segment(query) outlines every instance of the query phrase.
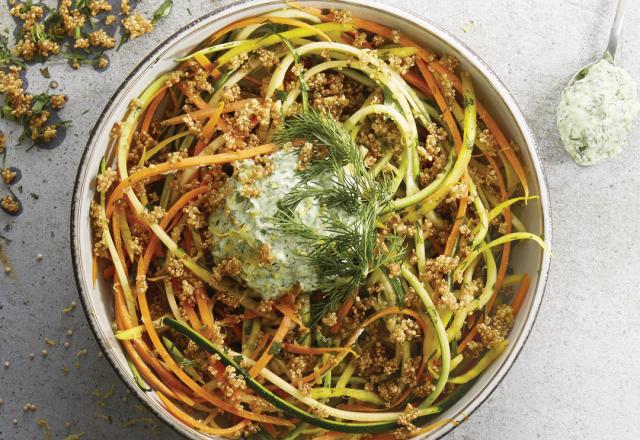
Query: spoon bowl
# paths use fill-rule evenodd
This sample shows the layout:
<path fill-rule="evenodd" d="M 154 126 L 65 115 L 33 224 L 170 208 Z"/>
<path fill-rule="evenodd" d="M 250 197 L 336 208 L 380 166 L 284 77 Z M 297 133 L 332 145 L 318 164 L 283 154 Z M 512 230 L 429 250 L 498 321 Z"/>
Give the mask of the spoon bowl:
<path fill-rule="evenodd" d="M 584 66 L 575 73 L 568 82 L 567 86 L 571 86 L 574 82 L 584 78 L 590 68 L 601 60 L 605 60 L 615 65 L 615 59 L 621 35 L 624 18 L 626 11 L 626 0 L 619 0 L 607 47 L 602 57 L 599 59 Z"/>

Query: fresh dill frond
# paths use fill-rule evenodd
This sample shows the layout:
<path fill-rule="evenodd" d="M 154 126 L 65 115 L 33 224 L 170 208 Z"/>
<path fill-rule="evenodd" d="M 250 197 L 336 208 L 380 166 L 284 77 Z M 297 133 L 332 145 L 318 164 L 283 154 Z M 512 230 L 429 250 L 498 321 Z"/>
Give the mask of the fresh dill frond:
<path fill-rule="evenodd" d="M 300 237 L 308 241 L 311 250 L 308 257 L 314 264 L 321 280 L 320 289 L 323 293 L 322 300 L 312 304 L 312 321 L 316 322 L 327 313 L 336 309 L 344 299 L 366 281 L 368 274 L 375 269 L 402 260 L 404 253 L 403 241 L 395 235 L 379 236 L 376 226 L 378 215 L 392 198 L 386 183 L 375 180 L 369 173 L 364 164 L 364 155 L 348 133 L 338 122 L 311 109 L 287 121 L 275 137 L 275 142 L 280 145 L 302 141 L 312 143 L 312 159 L 299 174 L 301 183 L 280 201 L 276 222 L 283 232 Z M 321 217 L 323 228 L 319 231 L 304 224 L 295 209 L 304 199 L 313 198 L 321 207 Z"/>

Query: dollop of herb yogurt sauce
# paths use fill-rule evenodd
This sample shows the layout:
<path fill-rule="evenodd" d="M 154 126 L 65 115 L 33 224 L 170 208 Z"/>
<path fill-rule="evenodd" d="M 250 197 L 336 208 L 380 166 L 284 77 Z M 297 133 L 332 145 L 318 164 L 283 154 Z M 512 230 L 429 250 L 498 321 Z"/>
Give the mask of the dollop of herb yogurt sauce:
<path fill-rule="evenodd" d="M 624 70 L 603 59 L 590 67 L 572 84 L 564 89 L 557 112 L 557 126 L 566 150 L 576 163 L 583 166 L 589 166 L 616 155 L 626 142 L 634 119 L 640 111 L 640 103 L 638 99 L 637 85 L 631 76 Z"/>
<path fill-rule="evenodd" d="M 241 272 L 235 277 L 266 299 L 278 296 L 289 291 L 298 284 L 304 292 L 319 288 L 320 282 L 317 268 L 309 259 L 309 242 L 300 236 L 283 232 L 275 219 L 279 209 L 279 201 L 300 183 L 297 151 L 280 150 L 269 156 L 271 173 L 255 180 L 251 178 L 257 165 L 252 159 L 242 161 L 236 164 L 234 175 L 228 179 L 221 190 L 225 195 L 225 202 L 209 216 L 209 228 L 213 235 L 212 255 L 216 263 L 234 257 L 241 261 Z M 296 207 L 295 212 L 303 223 L 316 232 L 323 232 L 322 212 L 328 207 L 320 206 L 316 199 L 306 198 Z M 261 249 L 267 244 L 271 262 L 266 264 L 260 257 Z"/>

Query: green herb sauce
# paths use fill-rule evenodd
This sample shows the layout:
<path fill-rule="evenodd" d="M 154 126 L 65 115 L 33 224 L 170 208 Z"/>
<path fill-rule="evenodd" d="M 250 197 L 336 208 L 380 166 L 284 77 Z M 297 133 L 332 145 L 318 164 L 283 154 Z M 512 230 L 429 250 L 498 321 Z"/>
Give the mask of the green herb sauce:
<path fill-rule="evenodd" d="M 571 85 L 564 89 L 557 112 L 557 126 L 566 150 L 576 163 L 583 166 L 589 166 L 616 155 L 626 142 L 634 119 L 640 110 L 640 103 L 638 99 L 637 86 L 632 77 L 622 69 L 605 60 L 601 60 L 589 68 Z"/>
<path fill-rule="evenodd" d="M 209 226 L 213 236 L 212 254 L 216 262 L 233 257 L 238 258 L 242 263 L 241 273 L 236 277 L 265 298 L 271 298 L 287 292 L 298 283 L 304 292 L 317 289 L 320 283 L 320 279 L 317 268 L 307 257 L 311 250 L 308 242 L 301 237 L 280 231 L 273 218 L 278 211 L 278 202 L 301 182 L 297 171 L 298 161 L 297 152 L 278 151 L 270 156 L 272 173 L 250 183 L 242 183 L 242 174 L 250 175 L 255 165 L 254 160 L 245 160 L 236 164 L 234 175 L 228 179 L 221 191 L 226 195 L 224 203 L 220 208 L 212 213 L 209 219 Z M 327 207 L 321 207 L 315 199 L 307 198 L 300 203 L 295 211 L 303 223 L 319 233 L 323 230 L 322 212 Z M 266 264 L 260 261 L 260 250 L 265 244 L 269 246 L 272 264 Z M 258 189 L 259 194 L 254 197 L 246 197 L 242 195 L 246 185 L 250 185 Z"/>

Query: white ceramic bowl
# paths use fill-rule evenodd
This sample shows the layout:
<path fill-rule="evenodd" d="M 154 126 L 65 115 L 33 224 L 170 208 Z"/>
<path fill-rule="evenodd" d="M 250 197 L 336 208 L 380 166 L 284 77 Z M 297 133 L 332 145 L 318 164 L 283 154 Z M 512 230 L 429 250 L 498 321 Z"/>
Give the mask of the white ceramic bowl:
<path fill-rule="evenodd" d="M 89 208 L 95 190 L 94 177 L 108 145 L 109 133 L 113 124 L 123 118 L 130 101 L 139 95 L 150 82 L 162 73 L 175 67 L 174 59 L 187 53 L 213 32 L 236 20 L 264 13 L 284 6 L 284 2 L 272 0 L 257 0 L 237 3 L 217 10 L 191 23 L 167 39 L 146 57 L 126 79 L 113 95 L 91 133 L 79 167 L 72 203 L 71 246 L 76 279 L 84 308 L 95 334 L 107 357 L 122 379 L 152 411 L 178 432 L 191 439 L 209 439 L 214 438 L 183 425 L 166 411 L 154 393 L 141 392 L 133 379 L 123 351 L 112 330 L 113 302 L 111 287 L 100 281 L 94 288 L 91 283 L 92 249 Z M 382 23 L 439 53 L 450 53 L 460 58 L 462 69 L 471 72 L 479 98 L 491 112 L 507 135 L 522 147 L 521 156 L 527 170 L 532 194 L 539 194 L 540 200 L 529 203 L 520 217 L 530 231 L 543 235 L 548 243 L 551 239 L 551 230 L 548 192 L 534 139 L 522 113 L 510 93 L 486 64 L 454 36 L 427 20 L 398 9 L 364 0 L 324 1 L 306 1 L 302 2 L 318 7 L 341 7 L 350 9 L 354 15 Z M 535 244 L 524 242 L 515 246 L 511 263 L 515 270 L 528 272 L 532 277 L 531 289 L 510 336 L 512 342 L 499 359 L 491 365 L 462 398 L 439 417 L 461 422 L 485 400 L 501 381 L 516 359 L 530 332 L 538 312 L 547 278 L 549 263 L 549 253 L 543 254 Z M 448 424 L 423 437 L 431 439 L 440 438 L 454 427 Z"/>

